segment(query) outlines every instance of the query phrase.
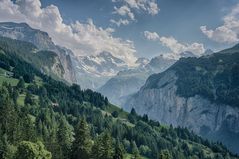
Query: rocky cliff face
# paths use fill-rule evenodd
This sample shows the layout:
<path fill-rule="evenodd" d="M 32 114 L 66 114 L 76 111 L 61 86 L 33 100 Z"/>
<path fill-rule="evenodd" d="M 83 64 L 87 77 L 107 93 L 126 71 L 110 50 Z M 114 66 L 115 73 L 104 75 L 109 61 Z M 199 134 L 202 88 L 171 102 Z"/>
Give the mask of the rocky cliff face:
<path fill-rule="evenodd" d="M 140 115 L 147 114 L 152 119 L 156 120 L 164 124 L 176 126 L 186 127 L 200 135 L 215 140 L 220 141 L 226 145 L 230 149 L 235 152 L 239 153 L 239 108 L 234 107 L 224 104 L 218 104 L 209 100 L 198 95 L 191 97 L 186 98 L 182 97 L 177 94 L 177 85 L 176 83 L 178 78 L 175 71 L 169 70 L 159 75 L 159 78 L 152 88 L 152 82 L 153 78 L 147 80 L 146 84 L 140 89 L 140 91 L 133 95 L 129 98 L 124 106 L 125 109 L 129 111 L 134 107 Z"/>
<path fill-rule="evenodd" d="M 53 72 L 58 76 L 62 78 L 71 83 L 76 82 L 76 79 L 74 70 L 72 62 L 72 58 L 75 58 L 73 54 L 70 50 L 61 47 L 54 44 L 48 34 L 39 30 L 31 28 L 28 24 L 24 23 L 20 23 L 4 22 L 5 23 L 0 23 L 0 35 L 6 37 L 13 39 L 29 42 L 34 44 L 40 50 L 46 50 L 55 52 L 58 56 L 61 64 L 63 67 L 64 71 L 55 66 L 59 66 L 59 64 L 55 63 L 52 71 Z M 56 60 L 56 62 L 60 62 L 59 61 Z"/>

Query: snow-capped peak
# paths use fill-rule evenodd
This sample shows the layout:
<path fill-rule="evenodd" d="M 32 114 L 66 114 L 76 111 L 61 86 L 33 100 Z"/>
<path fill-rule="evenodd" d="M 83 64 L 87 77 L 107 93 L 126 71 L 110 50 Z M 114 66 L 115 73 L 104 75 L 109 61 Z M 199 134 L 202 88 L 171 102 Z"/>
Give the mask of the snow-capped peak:
<path fill-rule="evenodd" d="M 94 55 L 88 56 L 81 56 L 78 58 L 78 62 L 77 67 L 80 71 L 80 72 L 94 75 L 99 76 L 113 76 L 117 74 L 120 71 L 128 68 L 127 63 L 122 60 L 118 58 L 113 56 L 111 53 L 107 52 L 102 52 L 97 55 L 93 56 Z"/>

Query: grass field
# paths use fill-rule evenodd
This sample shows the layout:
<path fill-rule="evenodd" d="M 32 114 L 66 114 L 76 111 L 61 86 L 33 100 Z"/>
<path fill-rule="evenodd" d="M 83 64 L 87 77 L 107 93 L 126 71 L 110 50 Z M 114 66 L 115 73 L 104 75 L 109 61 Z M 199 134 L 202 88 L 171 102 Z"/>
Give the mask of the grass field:
<path fill-rule="evenodd" d="M 132 157 L 132 155 L 131 154 L 127 154 L 123 157 L 126 159 L 131 159 Z M 141 156 L 141 159 L 148 159 L 148 158 Z"/>
<path fill-rule="evenodd" d="M 3 76 L 5 75 L 0 75 L 0 85 L 2 85 L 2 83 L 6 82 L 11 84 L 12 86 L 16 86 L 19 80 L 14 78 Z"/>
<path fill-rule="evenodd" d="M 127 119 L 128 113 L 124 111 L 120 108 L 116 106 L 111 104 L 110 106 L 106 108 L 106 111 L 110 113 L 111 113 L 115 111 L 117 111 L 119 113 L 119 117 L 125 119 Z"/>
<path fill-rule="evenodd" d="M 17 104 L 21 106 L 24 106 L 24 103 L 26 95 L 24 94 L 20 94 L 17 100 Z M 34 95 L 33 98 L 36 103 L 40 102 L 39 101 L 39 96 Z"/>

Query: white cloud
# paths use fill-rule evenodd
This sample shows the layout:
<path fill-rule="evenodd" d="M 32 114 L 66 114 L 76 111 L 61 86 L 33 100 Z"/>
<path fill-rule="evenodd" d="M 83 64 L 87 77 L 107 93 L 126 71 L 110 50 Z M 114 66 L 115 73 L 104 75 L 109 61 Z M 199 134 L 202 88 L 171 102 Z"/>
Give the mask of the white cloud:
<path fill-rule="evenodd" d="M 131 20 L 135 20 L 134 14 L 132 13 L 130 8 L 128 6 L 124 5 L 124 6 L 119 7 L 121 8 L 114 7 L 114 10 L 116 10 L 112 13 L 118 14 L 122 16 L 128 16 Z"/>
<path fill-rule="evenodd" d="M 120 19 L 117 21 L 113 19 L 111 19 L 110 22 L 117 25 L 118 27 L 122 25 L 128 25 L 130 22 L 126 19 Z"/>
<path fill-rule="evenodd" d="M 148 14 L 154 15 L 158 14 L 159 10 L 157 3 L 155 0 L 122 0 L 130 6 L 130 8 L 133 8 L 138 10 L 142 10 L 148 12 Z"/>
<path fill-rule="evenodd" d="M 207 27 L 205 26 L 201 26 L 200 28 L 202 32 L 203 33 L 210 39 L 211 39 L 217 42 L 224 43 L 232 43 L 239 42 L 239 6 L 239 2 L 231 11 L 230 13 L 223 18 L 224 24 L 214 29 L 207 29 Z"/>
<path fill-rule="evenodd" d="M 205 50 L 204 45 L 199 43 L 185 44 L 179 42 L 173 37 L 163 37 L 165 36 L 160 37 L 156 32 L 152 32 L 146 31 L 144 33 L 145 38 L 149 40 L 155 41 L 159 41 L 163 46 L 165 46 L 171 50 L 171 53 L 174 57 L 178 57 L 179 58 L 180 53 L 187 51 L 189 51 L 196 55 L 197 56 L 199 56 L 205 52 Z"/>
<path fill-rule="evenodd" d="M 151 15 L 153 16 L 158 14 L 159 10 L 160 10 L 156 1 L 157 0 L 112 0 L 113 3 L 120 3 L 120 7 L 118 9 L 115 5 L 114 10 L 114 12 L 112 13 L 122 16 L 128 16 L 129 18 L 129 20 L 127 21 L 135 21 L 135 17 L 136 13 L 146 12 L 146 13 Z M 119 24 L 123 24 L 122 22 L 114 20 L 113 22 Z M 124 21 L 125 23 L 127 22 L 125 21 Z M 121 25 L 116 25 L 119 26 Z M 126 23 L 128 24 L 130 23 Z"/>
<path fill-rule="evenodd" d="M 10 0 L 0 0 L 0 21 L 3 22 L 7 21 L 18 22 L 24 22 L 28 23 L 31 27 L 39 29 L 47 32 L 56 44 L 67 47 L 74 51 L 75 54 L 79 55 L 83 55 L 96 54 L 100 52 L 105 51 L 111 52 L 114 56 L 118 57 L 124 60 L 130 64 L 133 64 L 136 59 L 135 54 L 135 50 L 133 42 L 129 41 L 123 41 L 122 39 L 113 37 L 112 32 L 115 31 L 111 28 L 103 28 L 95 26 L 92 20 L 90 20 L 84 24 L 77 21 L 69 25 L 65 24 L 57 7 L 58 6 L 51 5 L 44 8 L 41 7 L 40 0 L 17 0 L 15 4 Z"/>
<path fill-rule="evenodd" d="M 150 40 L 155 41 L 159 39 L 159 35 L 155 32 L 144 31 L 144 35 L 146 39 Z"/>

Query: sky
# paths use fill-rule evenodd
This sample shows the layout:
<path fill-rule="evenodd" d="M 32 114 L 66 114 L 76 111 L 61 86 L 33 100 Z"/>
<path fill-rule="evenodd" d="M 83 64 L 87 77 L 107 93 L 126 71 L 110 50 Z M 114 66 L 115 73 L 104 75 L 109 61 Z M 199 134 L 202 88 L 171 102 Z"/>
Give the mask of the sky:
<path fill-rule="evenodd" d="M 151 58 L 163 54 L 169 57 L 178 58 L 180 53 L 184 51 L 190 51 L 199 56 L 207 49 L 211 49 L 217 51 L 234 45 L 239 42 L 239 0 L 40 0 L 18 0 L 14 1 L 8 0 L 0 0 L 0 21 L 26 22 L 32 27 L 48 32 L 56 44 L 64 46 L 72 50 L 78 56 L 97 54 L 103 51 L 107 51 L 131 64 L 139 57 L 144 57 Z"/>

